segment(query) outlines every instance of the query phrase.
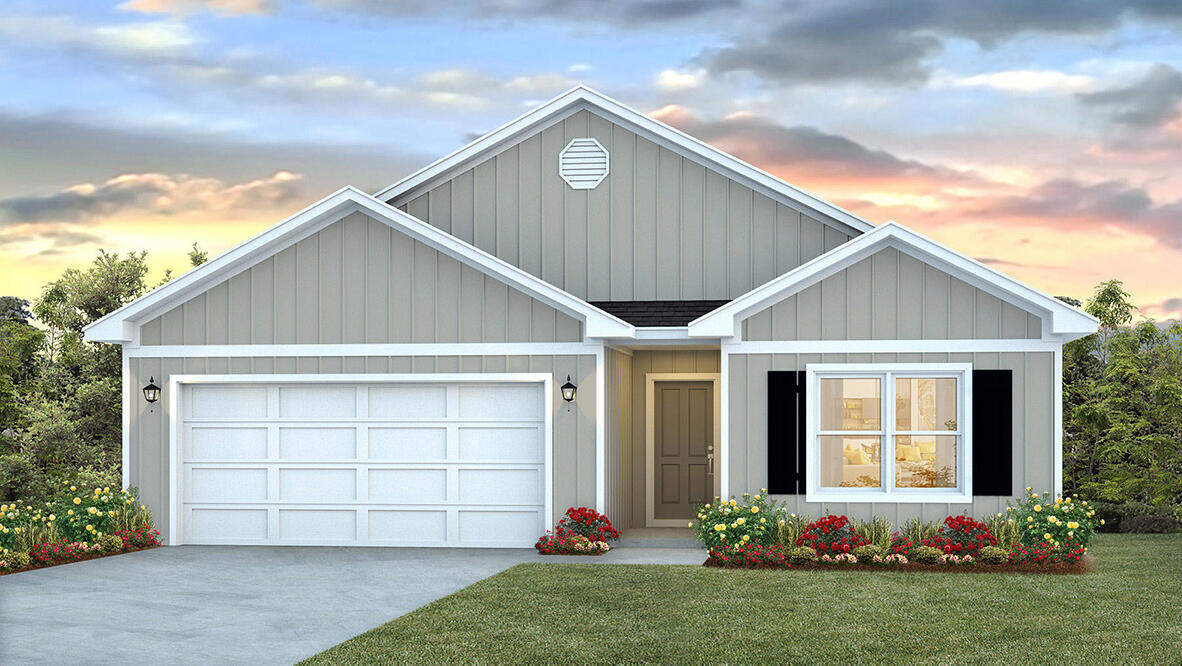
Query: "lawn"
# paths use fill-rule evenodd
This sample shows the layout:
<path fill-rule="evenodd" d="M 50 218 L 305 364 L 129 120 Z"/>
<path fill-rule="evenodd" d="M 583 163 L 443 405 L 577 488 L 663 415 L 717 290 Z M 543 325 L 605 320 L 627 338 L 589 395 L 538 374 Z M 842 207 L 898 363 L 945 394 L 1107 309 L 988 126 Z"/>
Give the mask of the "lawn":
<path fill-rule="evenodd" d="M 1096 571 L 1085 575 L 895 573 L 851 571 L 750 571 L 681 566 L 640 566 L 585 564 L 523 564 L 510 569 L 321 653 L 304 663 L 405 662 L 732 662 L 859 662 L 1176 663 L 1182 648 L 1182 535 L 1101 535 L 1093 543 Z"/>

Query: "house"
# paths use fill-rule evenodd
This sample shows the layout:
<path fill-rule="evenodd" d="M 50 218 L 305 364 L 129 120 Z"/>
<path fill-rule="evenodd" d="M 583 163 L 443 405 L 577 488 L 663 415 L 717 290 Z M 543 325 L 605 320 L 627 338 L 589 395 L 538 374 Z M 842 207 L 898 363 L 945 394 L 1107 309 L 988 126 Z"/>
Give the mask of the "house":
<path fill-rule="evenodd" d="M 170 544 L 268 544 L 528 546 L 570 506 L 596 506 L 622 528 L 686 524 L 695 502 L 766 488 L 793 511 L 907 518 L 996 512 L 1026 487 L 1061 489 L 1061 346 L 1098 328 L 1088 315 L 894 222 L 877 226 L 594 91 L 579 86 L 373 195 L 346 187 L 87 327 L 86 338 L 123 345 L 124 477 L 151 506 Z M 160 400 L 149 403 L 143 387 L 160 386 Z"/>

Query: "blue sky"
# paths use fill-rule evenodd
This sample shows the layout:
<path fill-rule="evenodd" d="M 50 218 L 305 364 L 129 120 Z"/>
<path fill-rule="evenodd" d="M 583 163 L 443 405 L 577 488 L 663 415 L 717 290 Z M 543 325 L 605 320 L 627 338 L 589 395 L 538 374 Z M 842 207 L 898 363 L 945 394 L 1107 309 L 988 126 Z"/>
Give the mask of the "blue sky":
<path fill-rule="evenodd" d="M 472 5 L 411 0 L 147 0 L 72 2 L 13 0 L 0 18 L 0 266 L 26 299 L 67 266 L 86 262 L 100 246 L 122 252 L 147 248 L 155 266 L 183 268 L 183 252 L 192 240 L 219 252 L 344 184 L 375 190 L 577 83 L 586 83 L 875 221 L 897 219 L 1051 292 L 1085 296 L 1100 279 L 1123 278 L 1148 315 L 1171 318 L 1182 311 L 1182 132 L 1182 8 L 1151 2 L 1040 3 L 837 0 L 823 3 L 543 0 L 496 0 Z"/>

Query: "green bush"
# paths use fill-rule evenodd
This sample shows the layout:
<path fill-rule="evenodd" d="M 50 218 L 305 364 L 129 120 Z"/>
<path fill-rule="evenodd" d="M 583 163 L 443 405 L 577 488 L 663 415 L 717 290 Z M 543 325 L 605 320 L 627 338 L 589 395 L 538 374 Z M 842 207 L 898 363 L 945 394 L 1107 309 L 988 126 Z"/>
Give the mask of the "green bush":
<path fill-rule="evenodd" d="M 923 521 L 917 518 L 912 518 L 905 521 L 902 527 L 899 531 L 903 537 L 907 538 L 914 544 L 920 544 L 929 539 L 934 538 L 941 528 L 941 523 L 934 521 Z"/>
<path fill-rule="evenodd" d="M 998 514 L 989 516 L 983 521 L 997 541 L 999 546 L 1008 550 L 1020 540 L 1022 528 L 1015 519 L 1012 511 L 1009 512 L 999 512 Z"/>
<path fill-rule="evenodd" d="M 812 519 L 804 514 L 791 513 L 781 517 L 777 522 L 775 534 L 775 538 L 778 543 L 787 547 L 794 546 L 797 540 L 806 530 Z"/>
<path fill-rule="evenodd" d="M 115 534 L 104 534 L 95 541 L 104 552 L 117 552 L 123 549 L 123 538 Z"/>
<path fill-rule="evenodd" d="M 1098 530 L 1102 532 L 1116 532 L 1121 530 L 1120 525 L 1127 519 L 1139 516 L 1158 516 L 1182 521 L 1182 505 L 1134 503 L 1117 503 L 1096 501 L 1091 504 L 1095 511 L 1097 517 L 1104 521 Z"/>
<path fill-rule="evenodd" d="M 857 520 L 853 521 L 855 530 L 869 543 L 877 546 L 884 552 L 890 548 L 892 537 L 892 526 L 890 522 L 884 518 L 876 516 L 869 521 Z"/>
<path fill-rule="evenodd" d="M 927 546 L 920 545 L 913 548 L 909 559 L 914 562 L 921 564 L 935 564 L 939 562 L 943 553 L 938 549 Z"/>
<path fill-rule="evenodd" d="M 1182 532 L 1182 522 L 1171 517 L 1156 515 L 1139 515 L 1126 518 L 1121 521 L 1119 528 L 1119 532 L 1134 533 L 1171 533 Z"/>
<path fill-rule="evenodd" d="M 762 489 L 760 493 L 753 496 L 747 492 L 743 496 L 743 503 L 733 499 L 723 502 L 716 498 L 714 502 L 696 507 L 697 520 L 690 524 L 700 541 L 708 548 L 748 543 L 767 546 L 775 543 L 777 522 L 783 518 L 783 509 L 772 503 L 766 494 L 766 489 Z"/>
<path fill-rule="evenodd" d="M 12 570 L 19 569 L 29 566 L 31 559 L 27 552 L 11 552 L 6 555 L 0 556 L 0 562 L 4 562 L 4 567 L 0 568 Z"/>
<path fill-rule="evenodd" d="M 1019 542 L 1024 545 L 1046 542 L 1056 548 L 1066 544 L 1077 544 L 1085 549 L 1102 521 L 1087 501 L 1078 501 L 1074 498 L 1054 498 L 1048 493 L 1039 494 L 1028 487 L 1020 501 L 1007 509 L 1022 531 Z"/>
<path fill-rule="evenodd" d="M 787 559 L 789 563 L 797 565 L 816 562 L 818 558 L 815 550 L 807 546 L 792 546 L 787 553 Z"/>
<path fill-rule="evenodd" d="M 869 563 L 875 557 L 882 557 L 886 551 L 879 546 L 872 543 L 855 548 L 852 552 L 858 560 Z"/>
<path fill-rule="evenodd" d="M 986 546 L 979 551 L 976 558 L 983 563 L 999 565 L 1007 562 L 1009 555 L 1009 549 L 996 546 Z"/>

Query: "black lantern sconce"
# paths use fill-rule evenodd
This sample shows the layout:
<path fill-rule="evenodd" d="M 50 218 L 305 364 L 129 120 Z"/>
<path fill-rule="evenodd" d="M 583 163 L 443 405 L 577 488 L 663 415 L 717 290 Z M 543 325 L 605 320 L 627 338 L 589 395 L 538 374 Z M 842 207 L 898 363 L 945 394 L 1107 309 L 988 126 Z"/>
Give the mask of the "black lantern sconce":
<path fill-rule="evenodd" d="M 142 388 L 145 399 L 150 405 L 156 403 L 160 396 L 161 388 L 154 383 L 154 377 L 150 377 L 149 383 Z"/>
<path fill-rule="evenodd" d="M 570 405 L 575 399 L 577 388 L 571 381 L 571 377 L 568 375 L 565 383 L 560 388 L 561 394 L 563 399 L 567 404 L 567 411 L 570 411 Z"/>

